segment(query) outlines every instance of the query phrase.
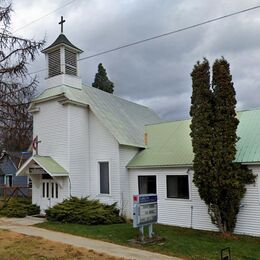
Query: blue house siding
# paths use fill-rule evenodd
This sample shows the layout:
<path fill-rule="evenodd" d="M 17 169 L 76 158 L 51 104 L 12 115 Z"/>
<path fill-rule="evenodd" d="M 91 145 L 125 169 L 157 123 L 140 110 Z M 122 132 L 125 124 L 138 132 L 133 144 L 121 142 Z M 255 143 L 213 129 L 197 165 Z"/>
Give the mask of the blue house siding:
<path fill-rule="evenodd" d="M 26 187 L 24 188 L 21 188 L 22 192 L 26 195 L 29 195 L 30 192 L 28 188 L 26 188 L 28 186 L 28 178 L 25 176 L 16 176 L 16 173 L 17 169 L 13 161 L 10 156 L 10 155 L 3 151 L 0 157 L 0 186 L 1 186 L 5 185 L 5 180 L 7 176 L 12 176 L 12 181 L 11 186 L 13 186 Z M 0 189 L 0 196 L 4 195 L 3 194 L 3 189 Z M 20 192 L 19 195 L 21 195 Z"/>

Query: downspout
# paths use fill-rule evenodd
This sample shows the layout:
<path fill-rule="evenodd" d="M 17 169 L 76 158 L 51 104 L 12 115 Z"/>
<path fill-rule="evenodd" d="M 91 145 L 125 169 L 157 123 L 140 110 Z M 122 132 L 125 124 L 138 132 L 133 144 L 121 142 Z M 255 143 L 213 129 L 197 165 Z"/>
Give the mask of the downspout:
<path fill-rule="evenodd" d="M 190 227 L 193 228 L 193 205 L 191 205 L 191 222 Z"/>
<path fill-rule="evenodd" d="M 67 106 L 68 112 L 68 117 L 67 115 L 68 123 L 67 121 L 68 128 L 67 126 L 68 130 L 68 138 L 67 136 L 68 140 L 67 138 L 68 142 L 68 150 L 67 154 L 68 158 L 68 171 L 69 169 L 68 173 L 69 189 L 69 197 L 71 197 L 71 186 L 70 171 L 71 170 L 70 167 L 70 133 L 71 135 L 70 126 L 71 128 L 70 119 L 70 107 L 69 105 Z"/>
<path fill-rule="evenodd" d="M 88 160 L 87 164 L 88 163 L 87 167 L 88 171 L 89 178 L 88 189 L 89 195 L 91 195 L 90 186 L 91 188 L 91 172 L 90 153 L 90 128 L 89 124 L 90 120 L 89 121 L 90 113 L 90 108 L 88 105 L 86 110 L 87 112 L 87 119 L 88 131 L 87 135 L 88 134 Z"/>

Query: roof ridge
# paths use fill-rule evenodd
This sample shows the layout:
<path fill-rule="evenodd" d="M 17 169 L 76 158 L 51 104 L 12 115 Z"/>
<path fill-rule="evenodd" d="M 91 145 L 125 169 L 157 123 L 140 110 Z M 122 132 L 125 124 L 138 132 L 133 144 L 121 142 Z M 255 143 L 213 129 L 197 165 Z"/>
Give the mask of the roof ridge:
<path fill-rule="evenodd" d="M 167 124 L 181 122 L 189 121 L 193 118 L 188 118 L 190 119 L 182 119 L 172 120 L 160 122 L 159 123 L 149 124 L 145 125 L 145 126 L 149 126 L 163 124 Z M 235 112 L 237 113 L 242 113 L 254 111 L 260 110 L 260 107 L 256 107 L 258 108 L 254 108 L 239 110 Z"/>
<path fill-rule="evenodd" d="M 113 97 L 121 100 L 125 102 L 131 103 L 131 104 L 139 106 L 147 109 L 153 112 L 155 112 L 150 108 L 148 107 L 137 103 L 121 97 L 110 93 L 104 91 L 93 87 L 82 84 L 83 87 L 93 89 L 95 91 L 101 91 L 100 93 L 109 95 L 113 96 Z"/>

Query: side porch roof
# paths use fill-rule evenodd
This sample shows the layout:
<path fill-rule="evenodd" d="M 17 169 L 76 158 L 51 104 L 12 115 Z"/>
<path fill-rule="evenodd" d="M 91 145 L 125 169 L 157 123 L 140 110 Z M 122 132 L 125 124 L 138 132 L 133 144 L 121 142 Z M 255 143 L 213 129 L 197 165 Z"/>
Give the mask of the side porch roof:
<path fill-rule="evenodd" d="M 28 159 L 16 173 L 17 176 L 22 176 L 26 175 L 26 170 L 34 163 L 35 163 L 40 167 L 47 173 L 51 176 L 53 177 L 57 177 L 68 176 L 69 174 L 66 170 L 51 157 L 49 156 L 44 156 L 34 155 Z"/>

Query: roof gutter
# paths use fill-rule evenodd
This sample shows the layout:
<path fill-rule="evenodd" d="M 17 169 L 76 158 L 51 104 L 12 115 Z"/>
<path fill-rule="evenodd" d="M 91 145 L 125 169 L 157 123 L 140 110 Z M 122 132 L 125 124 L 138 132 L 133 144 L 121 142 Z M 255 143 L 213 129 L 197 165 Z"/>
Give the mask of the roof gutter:
<path fill-rule="evenodd" d="M 150 165 L 134 166 L 125 166 L 129 169 L 144 169 L 159 168 L 181 168 L 185 167 L 184 168 L 188 167 L 192 168 L 194 166 L 191 164 L 180 164 L 176 165 Z"/>

